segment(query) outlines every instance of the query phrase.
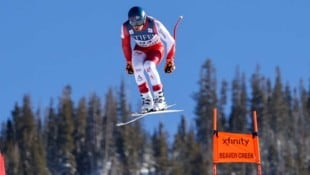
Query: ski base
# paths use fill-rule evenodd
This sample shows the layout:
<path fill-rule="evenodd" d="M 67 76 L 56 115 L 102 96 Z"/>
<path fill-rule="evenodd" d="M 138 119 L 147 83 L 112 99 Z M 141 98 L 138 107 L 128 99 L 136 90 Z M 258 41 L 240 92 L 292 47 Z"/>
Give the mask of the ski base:
<path fill-rule="evenodd" d="M 147 116 L 159 114 L 172 113 L 181 112 L 184 110 L 176 109 L 168 109 L 173 106 L 175 105 L 169 105 L 166 110 L 157 111 L 153 111 L 145 113 L 133 113 L 132 112 L 131 117 L 133 117 L 133 118 L 126 122 L 121 122 L 116 124 L 116 126 L 123 126 L 134 122 L 143 118 Z"/>

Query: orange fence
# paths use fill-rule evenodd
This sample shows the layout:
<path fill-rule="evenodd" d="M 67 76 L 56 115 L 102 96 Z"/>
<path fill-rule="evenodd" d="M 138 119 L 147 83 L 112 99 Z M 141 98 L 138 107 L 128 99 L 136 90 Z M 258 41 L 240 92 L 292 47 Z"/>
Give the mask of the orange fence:
<path fill-rule="evenodd" d="M 217 163 L 257 163 L 257 175 L 261 175 L 261 162 L 260 158 L 259 139 L 257 133 L 258 133 L 257 120 L 256 111 L 253 112 L 253 133 L 251 134 L 236 133 L 226 132 L 219 132 L 217 129 L 217 111 L 218 110 L 214 109 L 213 114 L 213 154 L 213 175 L 217 175 L 217 166 L 216 168 Z"/>

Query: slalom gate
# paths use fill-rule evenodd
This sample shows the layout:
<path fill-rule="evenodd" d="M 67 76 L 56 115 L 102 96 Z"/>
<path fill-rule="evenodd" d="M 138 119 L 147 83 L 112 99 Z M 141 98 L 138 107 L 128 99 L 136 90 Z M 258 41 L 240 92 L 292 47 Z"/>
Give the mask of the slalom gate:
<path fill-rule="evenodd" d="M 217 175 L 217 163 L 253 163 L 257 164 L 257 175 L 262 175 L 262 170 L 259 145 L 258 130 L 256 111 L 253 111 L 252 115 L 253 121 L 253 132 L 250 134 L 227 132 L 218 131 L 217 126 L 217 109 L 214 109 L 213 112 L 213 175 Z"/>

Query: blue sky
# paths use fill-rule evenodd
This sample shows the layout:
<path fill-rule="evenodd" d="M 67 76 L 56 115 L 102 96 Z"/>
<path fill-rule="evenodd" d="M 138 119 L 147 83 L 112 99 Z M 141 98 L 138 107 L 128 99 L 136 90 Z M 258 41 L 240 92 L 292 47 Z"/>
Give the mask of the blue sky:
<path fill-rule="evenodd" d="M 249 79 L 258 63 L 261 67 L 261 74 L 273 80 L 276 66 L 280 66 L 283 82 L 288 83 L 293 87 L 297 87 L 300 79 L 304 80 L 308 86 L 310 75 L 310 25 L 309 21 L 310 13 L 310 0 L 265 0 L 255 1 L 243 0 L 167 1 L 159 0 L 153 1 L 137 0 L 125 1 L 119 0 L 109 1 L 95 0 L 91 1 L 73 0 L 34 0 L 24 1 L 18 0 L 12 1 L 2 0 L 0 4 L 0 82 L 1 86 L 0 97 L 0 120 L 8 119 L 15 102 L 21 103 L 22 96 L 29 93 L 32 98 L 33 109 L 47 107 L 51 98 L 57 101 L 65 85 L 70 84 L 73 89 L 73 99 L 77 102 L 82 97 L 87 97 L 94 92 L 103 99 L 109 87 L 119 88 L 121 80 L 125 80 L 128 96 L 134 107 L 138 104 L 139 96 L 133 77 L 126 74 L 124 70 L 125 64 L 120 42 L 120 25 L 126 20 L 128 9 L 136 4 L 143 7 L 148 14 L 157 18 L 164 23 L 170 31 L 180 15 L 184 15 L 184 20 L 179 27 L 177 35 L 176 70 L 173 74 L 163 74 L 163 63 L 158 67 L 165 87 L 166 97 L 169 103 L 176 103 L 177 107 L 185 110 L 183 114 L 193 123 L 195 103 L 192 98 L 193 93 L 198 91 L 197 83 L 201 66 L 207 58 L 211 58 L 216 69 L 218 82 L 224 79 L 230 81 L 234 78 L 235 71 L 237 66 L 246 74 Z M 162 121 L 169 130 L 173 131 L 180 120 L 180 114 L 161 117 L 150 117 L 142 120 L 146 127 L 152 128 Z"/>

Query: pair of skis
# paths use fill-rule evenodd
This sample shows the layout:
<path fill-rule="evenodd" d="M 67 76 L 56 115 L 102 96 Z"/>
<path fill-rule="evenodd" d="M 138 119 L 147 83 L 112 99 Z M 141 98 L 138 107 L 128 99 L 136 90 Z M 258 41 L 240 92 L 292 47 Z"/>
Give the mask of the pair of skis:
<path fill-rule="evenodd" d="M 116 124 L 116 126 L 122 126 L 127 125 L 143 118 L 147 116 L 158 114 L 172 113 L 179 112 L 183 111 L 184 110 L 176 109 L 168 109 L 170 108 L 174 106 L 175 106 L 175 104 L 173 105 L 169 105 L 166 110 L 158 111 L 153 111 L 145 113 L 133 113 L 130 115 L 131 119 L 125 122 L 121 122 Z"/>

